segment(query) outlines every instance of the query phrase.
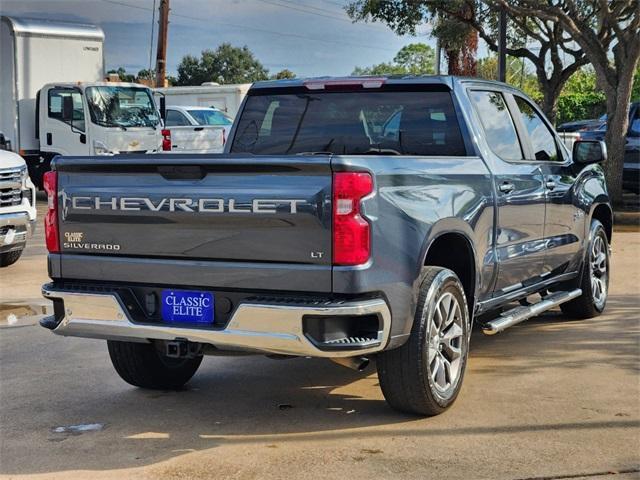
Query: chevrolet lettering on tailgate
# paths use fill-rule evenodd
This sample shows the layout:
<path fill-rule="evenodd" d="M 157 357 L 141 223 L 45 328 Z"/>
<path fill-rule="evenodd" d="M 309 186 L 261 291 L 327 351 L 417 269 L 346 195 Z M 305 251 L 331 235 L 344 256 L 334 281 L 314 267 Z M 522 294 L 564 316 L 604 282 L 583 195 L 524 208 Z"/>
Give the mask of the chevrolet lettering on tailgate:
<path fill-rule="evenodd" d="M 154 200 L 146 197 L 111 197 L 107 198 L 83 196 L 72 196 L 65 200 L 65 209 L 69 206 L 76 210 L 105 210 L 138 211 L 143 210 L 158 211 L 167 210 L 171 212 L 177 211 L 211 213 L 243 213 L 276 214 L 278 207 L 285 206 L 291 214 L 297 213 L 299 206 L 307 202 L 302 199 L 256 199 L 246 202 L 241 202 L 234 199 L 210 198 L 193 199 L 189 198 L 163 198 Z"/>

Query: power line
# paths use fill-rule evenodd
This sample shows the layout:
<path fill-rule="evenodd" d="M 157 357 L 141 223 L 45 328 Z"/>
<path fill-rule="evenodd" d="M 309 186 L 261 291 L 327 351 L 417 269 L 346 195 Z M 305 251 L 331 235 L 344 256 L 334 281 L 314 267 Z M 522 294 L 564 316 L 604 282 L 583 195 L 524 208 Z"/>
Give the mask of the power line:
<path fill-rule="evenodd" d="M 299 3 L 296 6 L 274 2 L 269 0 L 257 0 L 263 3 L 284 8 L 295 11 L 301 12 L 306 14 L 313 15 L 340 21 L 351 23 L 352 22 L 348 19 L 334 15 L 330 11 L 321 9 L 315 9 L 324 12 L 328 12 L 329 14 L 312 11 L 302 7 Z M 309 6 L 309 8 L 315 8 L 310 6 Z"/>
<path fill-rule="evenodd" d="M 278 32 L 266 29 L 244 25 L 235 24 L 227 22 L 223 22 L 195 17 L 177 13 L 174 11 L 170 14 L 175 17 L 187 19 L 195 21 L 204 22 L 208 24 L 217 24 L 242 29 L 254 31 L 284 37 L 295 38 L 322 43 L 333 44 L 338 45 L 387 51 L 395 53 L 395 50 L 379 46 L 354 43 L 336 40 L 330 40 L 322 38 L 306 36 L 299 34 Z M 100 0 L 105 2 L 138 9 L 147 11 L 151 11 L 150 8 L 132 5 L 114 0 Z"/>

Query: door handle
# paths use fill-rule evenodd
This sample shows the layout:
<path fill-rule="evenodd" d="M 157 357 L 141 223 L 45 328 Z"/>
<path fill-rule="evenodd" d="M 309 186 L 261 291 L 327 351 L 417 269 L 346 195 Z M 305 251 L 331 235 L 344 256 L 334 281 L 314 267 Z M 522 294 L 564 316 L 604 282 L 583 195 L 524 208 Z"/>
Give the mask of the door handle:
<path fill-rule="evenodd" d="M 507 182 L 503 182 L 499 187 L 500 192 L 507 194 L 512 192 L 515 188 L 514 184 Z"/>
<path fill-rule="evenodd" d="M 545 185 L 548 190 L 552 190 L 556 187 L 556 183 L 552 180 L 547 180 L 545 184 Z"/>

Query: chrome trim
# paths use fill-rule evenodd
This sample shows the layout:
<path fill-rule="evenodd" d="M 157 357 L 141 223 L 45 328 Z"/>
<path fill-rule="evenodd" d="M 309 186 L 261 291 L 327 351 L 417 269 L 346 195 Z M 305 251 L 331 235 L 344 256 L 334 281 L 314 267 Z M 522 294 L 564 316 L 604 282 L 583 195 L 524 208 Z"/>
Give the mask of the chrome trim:
<path fill-rule="evenodd" d="M 0 214 L 0 227 L 8 226 L 12 226 L 16 227 L 21 226 L 29 226 L 30 222 L 28 213 L 23 212 L 18 212 L 14 213 L 8 213 Z"/>
<path fill-rule="evenodd" d="M 47 284 L 41 289 L 44 298 L 64 301 L 64 317 L 53 332 L 60 335 L 147 343 L 150 339 L 161 340 L 174 340 L 179 339 L 210 344 L 222 349 L 240 350 L 287 355 L 322 357 L 342 357 L 361 356 L 382 350 L 387 344 L 391 322 L 390 310 L 383 299 L 374 299 L 318 306 L 296 305 L 275 305 L 260 303 L 242 303 L 236 309 L 224 330 L 213 330 L 177 327 L 168 325 L 137 324 L 132 322 L 125 308 L 116 295 L 109 293 L 79 292 L 56 289 Z M 381 318 L 382 328 L 378 333 L 378 343 L 369 347 L 346 350 L 321 350 L 303 335 L 302 321 L 303 315 L 365 315 L 376 314 Z"/>
<path fill-rule="evenodd" d="M 23 212 L 15 213 L 0 214 L 0 228 L 10 226 L 12 230 L 16 230 L 11 243 L 5 245 L 5 240 L 8 233 L 0 233 L 0 248 L 12 250 L 16 247 L 19 247 L 26 242 L 28 236 L 32 235 L 35 229 L 36 220 L 30 220 L 28 214 Z"/>
<path fill-rule="evenodd" d="M 582 289 L 577 289 L 570 291 L 556 292 L 546 297 L 541 301 L 533 305 L 517 307 L 504 313 L 496 319 L 486 323 L 483 327 L 483 333 L 490 335 L 494 335 L 510 327 L 542 313 L 550 309 L 575 298 L 579 297 L 582 293 Z"/>

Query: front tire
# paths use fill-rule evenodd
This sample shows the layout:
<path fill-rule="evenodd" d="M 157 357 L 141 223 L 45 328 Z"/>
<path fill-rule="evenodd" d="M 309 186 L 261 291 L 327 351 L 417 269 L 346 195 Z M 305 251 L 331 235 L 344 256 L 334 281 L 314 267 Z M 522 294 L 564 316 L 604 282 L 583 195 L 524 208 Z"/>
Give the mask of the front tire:
<path fill-rule="evenodd" d="M 605 308 L 608 295 L 609 274 L 610 270 L 609 263 L 609 248 L 607 236 L 602 223 L 595 219 L 591 223 L 588 245 L 579 286 L 582 290 L 581 296 L 560 305 L 562 312 L 566 315 L 576 319 L 588 319 L 600 315 Z"/>
<path fill-rule="evenodd" d="M 150 389 L 173 390 L 182 388 L 192 377 L 196 372 L 202 361 L 202 355 L 191 358 L 173 358 L 162 354 L 154 344 L 114 341 L 107 341 L 109 354 L 113 365 L 116 371 L 123 380 L 130 384 L 138 387 Z"/>
<path fill-rule="evenodd" d="M 399 348 L 380 353 L 377 358 L 377 366 L 381 389 L 386 400 L 392 408 L 403 412 L 428 416 L 438 415 L 451 406 L 457 397 L 461 387 L 467 361 L 470 323 L 467 302 L 461 283 L 453 271 L 439 267 L 426 267 L 421 284 L 414 321 L 409 339 Z"/>
<path fill-rule="evenodd" d="M 21 249 L 3 253 L 0 254 L 0 267 L 6 267 L 16 263 L 22 254 L 24 249 Z"/>

